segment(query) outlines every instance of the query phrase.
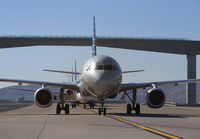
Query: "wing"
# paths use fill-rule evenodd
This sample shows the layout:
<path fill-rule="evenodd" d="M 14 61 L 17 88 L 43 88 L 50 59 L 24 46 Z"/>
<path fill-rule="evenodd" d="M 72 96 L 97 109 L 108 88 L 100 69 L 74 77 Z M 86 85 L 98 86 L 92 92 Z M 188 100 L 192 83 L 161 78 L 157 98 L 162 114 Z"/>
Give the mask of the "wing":
<path fill-rule="evenodd" d="M 179 83 L 189 83 L 200 82 L 200 79 L 191 79 L 187 80 L 182 80 L 166 81 L 155 82 L 139 83 L 133 83 L 121 84 L 120 88 L 120 92 L 122 91 L 131 90 L 139 88 L 143 88 L 152 86 L 153 85 L 158 86 L 156 85 L 161 85 L 172 84 L 177 85 Z"/>
<path fill-rule="evenodd" d="M 30 89 L 20 88 L 10 87 L 7 89 L 17 90 L 29 92 L 36 92 L 38 90 L 36 89 Z M 60 92 L 53 91 L 54 94 L 60 94 Z"/>
<path fill-rule="evenodd" d="M 127 73 L 140 72 L 144 72 L 144 70 L 134 70 L 130 71 L 125 71 L 121 72 L 124 74 Z"/>
<path fill-rule="evenodd" d="M 25 84 L 29 84 L 42 85 L 40 86 L 44 85 L 48 85 L 47 86 L 59 88 L 70 89 L 74 91 L 78 91 L 78 92 L 80 91 L 78 86 L 77 85 L 77 84 L 60 83 L 53 82 L 37 81 L 25 80 L 9 79 L 4 79 L 0 78 L 0 82 L 6 82 L 19 83 L 20 85 Z"/>
<path fill-rule="evenodd" d="M 73 72 L 65 71 L 55 70 L 43 69 L 43 71 L 53 72 L 62 73 L 69 74 L 73 74 L 80 75 L 82 73 L 77 72 Z"/>
<path fill-rule="evenodd" d="M 11 87 L 7 89 L 17 90 L 30 92 L 36 92 L 36 89 L 31 89 L 19 88 Z"/>

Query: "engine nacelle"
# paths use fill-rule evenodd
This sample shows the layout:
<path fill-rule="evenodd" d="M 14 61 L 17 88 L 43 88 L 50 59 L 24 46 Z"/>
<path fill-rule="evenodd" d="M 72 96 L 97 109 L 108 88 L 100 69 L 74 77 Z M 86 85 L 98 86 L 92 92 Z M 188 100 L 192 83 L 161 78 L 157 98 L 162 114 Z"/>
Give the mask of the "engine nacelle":
<path fill-rule="evenodd" d="M 43 87 L 41 88 L 40 88 L 37 90 L 36 91 L 34 95 L 34 101 L 37 106 L 45 108 L 46 107 L 48 107 L 52 105 L 54 98 L 54 96 L 52 92 L 49 88 Z"/>
<path fill-rule="evenodd" d="M 156 88 L 153 88 L 149 90 L 146 97 L 146 102 L 149 107 L 154 108 L 160 108 L 164 105 L 165 101 L 165 96 L 164 92 L 160 89 Z"/>

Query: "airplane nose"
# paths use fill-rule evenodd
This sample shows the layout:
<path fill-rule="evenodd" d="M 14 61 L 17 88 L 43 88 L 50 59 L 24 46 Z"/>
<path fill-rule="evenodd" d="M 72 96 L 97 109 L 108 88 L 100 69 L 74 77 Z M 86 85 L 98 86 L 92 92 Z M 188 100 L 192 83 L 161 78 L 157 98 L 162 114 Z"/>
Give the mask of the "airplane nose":
<path fill-rule="evenodd" d="M 105 73 L 99 74 L 100 75 L 95 77 L 95 82 L 93 86 L 93 87 L 95 90 L 95 94 L 99 96 L 105 96 L 112 91 L 115 90 L 116 86 L 117 86 L 117 82 L 114 77 L 111 73 L 107 73 L 103 72 Z"/>
<path fill-rule="evenodd" d="M 103 72 L 95 76 L 95 78 L 96 82 L 101 83 L 106 82 L 110 82 L 112 78 L 110 73 L 110 75 L 107 73 Z"/>

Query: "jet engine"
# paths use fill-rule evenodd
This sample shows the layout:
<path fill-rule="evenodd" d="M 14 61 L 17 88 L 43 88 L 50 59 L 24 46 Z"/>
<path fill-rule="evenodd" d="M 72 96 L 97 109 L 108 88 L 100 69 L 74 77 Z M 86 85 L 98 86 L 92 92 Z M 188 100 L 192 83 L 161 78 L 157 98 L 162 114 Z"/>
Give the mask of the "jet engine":
<path fill-rule="evenodd" d="M 46 107 L 48 107 L 52 105 L 54 98 L 54 96 L 52 92 L 49 88 L 43 87 L 41 88 L 40 88 L 37 90 L 36 91 L 34 95 L 34 101 L 37 106 L 45 108 Z"/>
<path fill-rule="evenodd" d="M 165 101 L 165 96 L 164 92 L 160 89 L 156 88 L 153 88 L 149 90 L 146 97 L 146 102 L 149 107 L 154 108 L 160 108 L 164 105 Z"/>

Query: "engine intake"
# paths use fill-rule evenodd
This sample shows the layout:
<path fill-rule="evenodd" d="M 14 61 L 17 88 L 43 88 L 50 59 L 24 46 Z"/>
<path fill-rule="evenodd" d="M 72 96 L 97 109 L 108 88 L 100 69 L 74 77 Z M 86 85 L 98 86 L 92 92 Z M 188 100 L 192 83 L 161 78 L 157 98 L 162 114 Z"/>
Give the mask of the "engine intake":
<path fill-rule="evenodd" d="M 164 92 L 160 89 L 156 88 L 153 88 L 149 90 L 147 94 L 146 101 L 147 105 L 152 108 L 160 108 L 164 105 L 165 101 L 165 96 Z"/>
<path fill-rule="evenodd" d="M 47 107 L 51 106 L 53 102 L 54 96 L 51 90 L 45 87 L 41 87 L 43 88 L 40 88 L 35 92 L 34 97 L 34 101 L 37 106 L 45 108 L 46 107 Z"/>

